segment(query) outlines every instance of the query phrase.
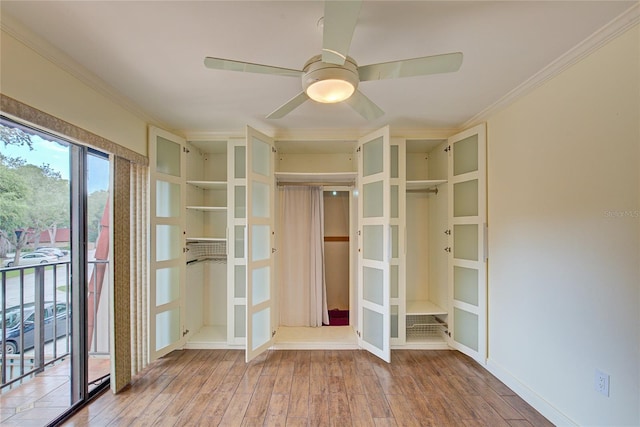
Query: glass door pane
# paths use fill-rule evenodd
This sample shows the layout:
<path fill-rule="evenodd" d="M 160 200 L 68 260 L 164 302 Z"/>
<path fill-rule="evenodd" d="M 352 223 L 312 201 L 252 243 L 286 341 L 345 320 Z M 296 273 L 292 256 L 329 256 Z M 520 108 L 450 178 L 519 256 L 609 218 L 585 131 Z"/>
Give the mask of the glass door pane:
<path fill-rule="evenodd" d="M 486 360 L 486 330 L 487 326 L 486 307 L 486 265 L 485 242 L 486 212 L 485 143 L 486 139 L 484 124 L 452 137 L 449 141 L 450 146 L 449 171 L 449 227 L 451 231 L 450 242 L 452 249 L 449 256 L 449 274 L 452 316 L 449 317 L 449 330 L 453 332 L 452 346 L 483 364 Z"/>
<path fill-rule="evenodd" d="M 358 204 L 358 216 L 361 233 L 359 241 L 359 303 L 358 324 L 362 347 L 386 361 L 390 361 L 391 315 L 390 300 L 390 270 L 392 251 L 397 258 L 399 242 L 398 237 L 398 224 L 390 225 L 391 210 L 390 153 L 389 130 L 388 126 L 365 137 L 360 140 L 359 173 L 359 191 L 362 200 Z M 393 210 L 399 210 L 397 206 Z"/>
<path fill-rule="evenodd" d="M 87 308 L 88 346 L 88 382 L 89 390 L 110 373 L 110 353 L 109 280 L 110 226 L 109 199 L 110 168 L 108 157 L 92 153 L 87 155 L 87 211 L 88 223 L 87 238 L 89 242 L 95 242 L 95 247 L 89 246 L 87 256 L 87 265 L 86 269 L 88 277 Z"/>

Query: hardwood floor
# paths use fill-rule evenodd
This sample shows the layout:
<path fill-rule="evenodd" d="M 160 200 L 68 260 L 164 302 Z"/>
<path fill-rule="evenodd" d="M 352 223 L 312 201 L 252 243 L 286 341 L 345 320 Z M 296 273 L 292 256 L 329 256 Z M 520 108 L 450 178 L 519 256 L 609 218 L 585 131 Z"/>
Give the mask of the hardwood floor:
<path fill-rule="evenodd" d="M 150 425 L 173 426 L 256 425 L 285 426 L 547 426 L 553 425 L 499 381 L 471 359 L 455 351 L 426 351 L 400 350 L 392 352 L 392 364 L 387 364 L 362 350 L 270 350 L 253 362 L 245 364 L 243 350 L 185 350 L 174 352 L 155 362 L 133 381 L 130 387 L 117 395 L 107 392 L 78 413 L 65 426 L 139 426 Z"/>

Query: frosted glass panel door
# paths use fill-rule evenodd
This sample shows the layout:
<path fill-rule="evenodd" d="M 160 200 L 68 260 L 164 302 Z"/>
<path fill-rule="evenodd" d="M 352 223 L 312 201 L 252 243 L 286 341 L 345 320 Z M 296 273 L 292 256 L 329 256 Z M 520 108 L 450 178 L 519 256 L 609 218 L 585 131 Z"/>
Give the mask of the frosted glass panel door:
<path fill-rule="evenodd" d="M 247 226 L 246 207 L 247 203 L 246 192 L 247 181 L 246 176 L 246 143 L 245 138 L 228 140 L 227 173 L 228 186 L 227 197 L 227 205 L 231 213 L 227 217 L 228 222 L 227 229 L 227 243 L 228 247 L 227 262 L 227 340 L 230 345 L 246 345 L 246 284 L 247 280 L 246 271 L 246 242 Z"/>
<path fill-rule="evenodd" d="M 359 292 L 358 333 L 360 346 L 384 360 L 390 363 L 390 266 L 392 254 L 392 229 L 390 219 L 391 206 L 390 197 L 390 153 L 389 128 L 385 127 L 359 140 L 359 157 L 358 180 L 360 199 L 358 204 L 359 234 L 359 269 L 358 282 Z M 395 225 L 396 234 L 399 228 Z"/>
<path fill-rule="evenodd" d="M 452 333 L 452 346 L 482 363 L 486 363 L 487 297 L 486 274 L 486 146 L 485 125 L 479 125 L 449 139 L 449 174 L 448 178 L 449 192 L 449 225 L 451 232 L 450 238 L 449 275 L 451 302 L 449 321 L 449 329 Z"/>
<path fill-rule="evenodd" d="M 247 363 L 272 345 L 275 332 L 274 293 L 273 233 L 274 227 L 274 145 L 272 139 L 247 126 L 246 169 L 247 218 L 246 267 L 246 358 Z"/>
<path fill-rule="evenodd" d="M 150 192 L 150 222 L 151 226 L 150 249 L 150 277 L 149 342 L 150 360 L 154 360 L 183 345 L 185 332 L 185 308 L 184 294 L 185 278 L 184 233 L 185 227 L 183 211 L 185 204 L 184 174 L 186 161 L 183 149 L 185 142 L 180 138 L 155 128 L 150 128 L 149 139 L 150 171 L 151 175 Z"/>

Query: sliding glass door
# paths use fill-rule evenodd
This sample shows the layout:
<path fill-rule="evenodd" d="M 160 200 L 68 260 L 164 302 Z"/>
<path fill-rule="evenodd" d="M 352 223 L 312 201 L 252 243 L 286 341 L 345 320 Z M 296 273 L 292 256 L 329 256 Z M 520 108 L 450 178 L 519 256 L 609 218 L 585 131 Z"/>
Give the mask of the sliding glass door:
<path fill-rule="evenodd" d="M 110 177 L 109 156 L 3 116 L 0 120 L 0 266 L 0 337 L 2 352 L 0 356 L 1 391 L 4 397 L 0 403 L 1 422 L 12 423 L 25 418 L 43 425 L 52 422 L 108 384 L 110 364 L 108 301 L 110 239 L 109 190 Z"/>

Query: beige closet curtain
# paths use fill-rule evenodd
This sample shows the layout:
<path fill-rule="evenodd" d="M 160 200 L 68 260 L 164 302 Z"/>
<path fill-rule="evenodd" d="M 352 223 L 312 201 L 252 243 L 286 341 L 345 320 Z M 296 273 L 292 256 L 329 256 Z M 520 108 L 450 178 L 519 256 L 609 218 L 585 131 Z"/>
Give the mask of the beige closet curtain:
<path fill-rule="evenodd" d="M 289 186 L 280 188 L 279 196 L 280 206 L 280 238 L 279 269 L 279 276 L 280 326 L 308 326 L 315 327 L 329 323 L 327 307 L 324 268 L 324 212 L 322 187 Z"/>

